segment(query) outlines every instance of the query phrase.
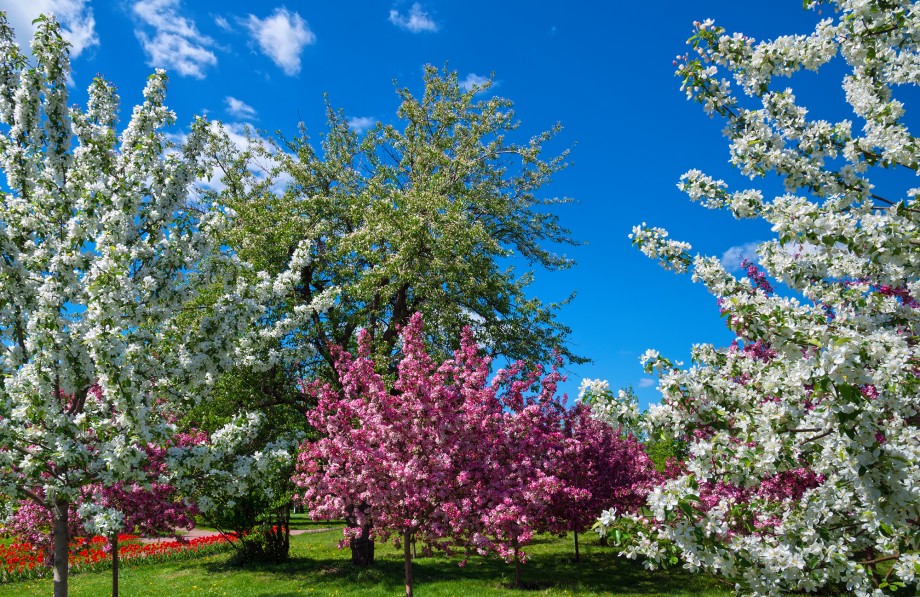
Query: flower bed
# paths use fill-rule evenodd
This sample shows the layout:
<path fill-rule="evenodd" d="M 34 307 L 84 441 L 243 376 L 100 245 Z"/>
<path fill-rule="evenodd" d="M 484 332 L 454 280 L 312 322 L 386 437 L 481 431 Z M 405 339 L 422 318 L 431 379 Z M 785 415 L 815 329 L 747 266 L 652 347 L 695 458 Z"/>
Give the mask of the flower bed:
<path fill-rule="evenodd" d="M 152 543 L 141 543 L 137 535 L 119 535 L 119 564 L 138 562 L 150 563 L 184 559 L 223 551 L 230 547 L 230 538 L 220 535 L 201 537 L 181 541 L 175 540 Z M 8 545 L 0 544 L 0 582 L 12 582 L 42 577 L 50 574 L 51 569 L 46 563 L 45 554 L 22 542 Z M 111 550 L 107 548 L 107 540 L 102 537 L 95 537 L 90 540 L 81 539 L 71 543 L 70 566 L 71 573 L 111 568 Z"/>

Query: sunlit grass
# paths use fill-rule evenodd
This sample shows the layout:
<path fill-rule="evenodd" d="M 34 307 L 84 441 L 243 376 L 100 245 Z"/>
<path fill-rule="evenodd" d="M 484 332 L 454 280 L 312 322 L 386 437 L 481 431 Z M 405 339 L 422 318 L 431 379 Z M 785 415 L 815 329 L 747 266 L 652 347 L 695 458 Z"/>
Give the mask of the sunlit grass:
<path fill-rule="evenodd" d="M 292 537 L 290 562 L 276 565 L 251 566 L 246 569 L 227 565 L 229 554 L 224 553 L 183 561 L 149 565 L 138 564 L 124 567 L 120 579 L 121 594 L 133 597 L 145 597 L 217 595 L 235 597 L 314 595 L 393 595 L 403 592 L 403 572 L 402 553 L 391 546 L 377 546 L 377 561 L 373 567 L 359 570 L 351 565 L 349 552 L 336 549 L 341 529 Z M 729 595 L 712 578 L 678 571 L 648 572 L 638 563 L 617 557 L 614 549 L 600 546 L 590 540 L 583 541 L 581 563 L 574 563 L 572 539 L 543 536 L 527 549 L 531 559 L 522 569 L 526 590 L 512 590 L 507 586 L 513 578 L 513 568 L 496 559 L 474 557 L 463 568 L 457 565 L 459 560 L 440 557 L 418 558 L 414 564 L 416 593 L 421 596 L 490 595 Z M 72 597 L 98 597 L 110 594 L 110 573 L 105 571 L 72 575 L 70 585 Z M 6 597 L 29 597 L 51 593 L 51 580 L 44 580 L 0 585 L 0 593 Z"/>

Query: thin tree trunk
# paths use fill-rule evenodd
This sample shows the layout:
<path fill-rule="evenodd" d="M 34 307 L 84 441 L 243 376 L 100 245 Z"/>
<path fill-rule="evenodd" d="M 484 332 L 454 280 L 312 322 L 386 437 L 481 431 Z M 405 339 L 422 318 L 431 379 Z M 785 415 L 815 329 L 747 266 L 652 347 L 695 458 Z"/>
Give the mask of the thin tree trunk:
<path fill-rule="evenodd" d="M 575 554 L 575 562 L 580 562 L 579 544 L 577 531 L 574 531 Z"/>
<path fill-rule="evenodd" d="M 289 560 L 290 519 L 291 515 L 291 509 L 289 503 L 277 508 L 271 512 L 269 520 L 271 531 L 268 535 L 269 539 L 266 546 L 268 556 L 271 561 L 281 562 Z"/>
<path fill-rule="evenodd" d="M 116 532 L 111 538 L 112 556 L 112 597 L 119 597 L 119 571 L 118 567 L 119 563 L 119 551 L 118 536 Z"/>
<path fill-rule="evenodd" d="M 284 534 L 283 555 L 284 560 L 287 560 L 289 556 L 290 546 L 290 523 L 291 515 L 290 506 L 288 505 L 282 510 Z"/>
<path fill-rule="evenodd" d="M 515 575 L 514 588 L 521 588 L 521 568 L 519 554 L 519 549 L 517 537 L 514 537 L 512 541 L 514 552 Z"/>
<path fill-rule="evenodd" d="M 68 597 L 68 567 L 69 545 L 69 527 L 68 514 L 69 504 L 66 500 L 58 498 L 53 503 L 52 511 L 53 525 L 53 597 Z"/>
<path fill-rule="evenodd" d="M 413 585 L 412 562 L 410 543 L 411 538 L 410 531 L 406 528 L 403 535 L 404 558 L 405 580 L 406 597 L 413 597 Z"/>

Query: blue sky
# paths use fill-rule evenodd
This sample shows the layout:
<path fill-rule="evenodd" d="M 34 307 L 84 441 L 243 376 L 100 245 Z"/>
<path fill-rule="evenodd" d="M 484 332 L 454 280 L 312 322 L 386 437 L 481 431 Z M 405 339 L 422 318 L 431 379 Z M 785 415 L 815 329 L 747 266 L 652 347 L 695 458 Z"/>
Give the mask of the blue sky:
<path fill-rule="evenodd" d="M 398 102 L 392 81 L 419 91 L 425 63 L 457 69 L 461 80 L 475 82 L 494 72 L 494 93 L 513 100 L 526 137 L 561 122 L 564 129 L 550 149 L 572 148 L 572 166 L 558 176 L 547 194 L 573 197 L 578 204 L 560 207 L 557 213 L 584 245 L 566 251 L 579 265 L 562 273 L 538 272 L 532 292 L 546 300 L 559 300 L 576 290 L 577 298 L 561 313 L 576 351 L 595 359 L 592 364 L 573 367 L 565 389 L 574 396 L 582 377 L 607 378 L 613 387 L 633 385 L 644 405 L 657 400 L 654 381 L 643 374 L 637 358 L 649 347 L 678 360 L 688 360 L 690 346 L 698 341 L 726 345 L 732 338 L 720 319 L 714 299 L 686 276 L 674 276 L 632 249 L 627 238 L 632 226 L 644 222 L 669 229 L 672 237 L 692 243 L 695 251 L 718 256 L 770 237 L 769 226 L 761 222 L 740 222 L 692 203 L 674 187 L 682 173 L 693 167 L 741 186 L 754 185 L 731 170 L 721 124 L 685 100 L 673 71 L 673 56 L 684 52 L 693 21 L 712 18 L 725 27 L 760 39 L 812 30 L 820 15 L 802 9 L 802 0 L 704 0 L 649 2 L 527 1 L 307 2 L 180 0 L 0 0 L 22 43 L 30 38 L 31 22 L 41 11 L 54 10 L 73 43 L 73 101 L 82 103 L 89 80 L 99 72 L 119 87 L 125 121 L 153 67 L 165 67 L 171 78 L 169 102 L 184 127 L 199 113 L 237 128 L 249 123 L 261 129 L 293 132 L 299 119 L 317 136 L 324 128 L 324 93 L 359 127 L 394 114 Z M 842 98 L 839 80 L 803 75 L 801 93 L 817 99 Z"/>

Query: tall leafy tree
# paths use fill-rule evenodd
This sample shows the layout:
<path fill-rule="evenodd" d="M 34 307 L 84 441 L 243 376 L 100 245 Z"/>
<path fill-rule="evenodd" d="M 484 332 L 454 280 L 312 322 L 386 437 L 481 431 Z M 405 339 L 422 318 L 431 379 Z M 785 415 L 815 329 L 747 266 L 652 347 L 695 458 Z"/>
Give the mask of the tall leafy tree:
<path fill-rule="evenodd" d="M 558 304 L 545 304 L 524 292 L 532 277 L 502 265 L 511 257 L 552 271 L 572 266 L 572 260 L 551 250 L 547 244 L 575 244 L 550 208 L 570 201 L 540 195 L 553 174 L 565 167 L 566 152 L 546 159 L 544 145 L 553 138 L 558 126 L 521 144 L 509 140 L 517 128 L 511 102 L 501 98 L 477 99 L 490 85 L 463 92 L 455 74 L 426 67 L 424 95 L 416 97 L 407 89 L 398 90 L 401 101 L 394 124 L 381 124 L 361 135 L 351 130 L 341 113 L 328 109 L 328 129 L 316 147 L 303 129 L 292 139 L 278 138 L 267 145 L 256 140 L 242 153 L 225 144 L 213 156 L 223 174 L 220 201 L 236 211 L 236 226 L 226 237 L 227 242 L 267 272 L 284 264 L 302 239 L 312 239 L 312 261 L 302 272 L 299 297 L 287 309 L 336 287 L 335 308 L 314 317 L 297 338 L 331 369 L 335 365 L 328 344 L 353 347 L 358 329 L 369 330 L 382 353 L 393 357 L 399 330 L 414 312 L 421 312 L 430 326 L 429 340 L 449 354 L 462 327 L 472 324 L 496 354 L 535 362 L 548 358 L 555 349 L 571 360 L 583 361 L 566 347 L 567 328 L 555 319 Z M 306 361 L 304 365 L 315 369 L 322 364 Z"/>
<path fill-rule="evenodd" d="M 454 73 L 426 67 L 422 96 L 399 88 L 401 103 L 392 124 L 379 124 L 362 135 L 351 130 L 341 112 L 328 108 L 328 128 L 316 145 L 302 128 L 293 138 L 251 139 L 247 147 L 239 149 L 226 140 L 213 148 L 212 155 L 222 188 L 215 199 L 235 211 L 235 225 L 224 240 L 246 259 L 269 272 L 282 267 L 304 239 L 311 238 L 310 263 L 301 270 L 297 293 L 276 306 L 276 313 L 297 311 L 319 299 L 329 301 L 330 309 L 313 311 L 308 320 L 273 350 L 294 351 L 290 363 L 300 377 L 335 379 L 332 345 L 354 350 L 358 330 L 366 330 L 374 339 L 374 360 L 390 377 L 396 374 L 399 331 L 416 311 L 424 314 L 427 344 L 443 356 L 451 354 L 464 326 L 471 325 L 494 355 L 536 362 L 550 358 L 554 351 L 573 362 L 584 361 L 566 346 L 567 328 L 556 319 L 559 304 L 547 304 L 526 294 L 533 273 L 519 274 L 510 264 L 511 260 L 554 271 L 572 266 L 572 260 L 553 251 L 554 246 L 575 244 L 551 209 L 570 200 L 542 196 L 551 176 L 566 166 L 566 152 L 546 158 L 545 145 L 552 140 L 559 126 L 521 143 L 512 140 L 518 127 L 510 101 L 496 97 L 481 99 L 491 84 L 463 91 Z M 368 561 L 369 552 L 355 560 Z"/>

